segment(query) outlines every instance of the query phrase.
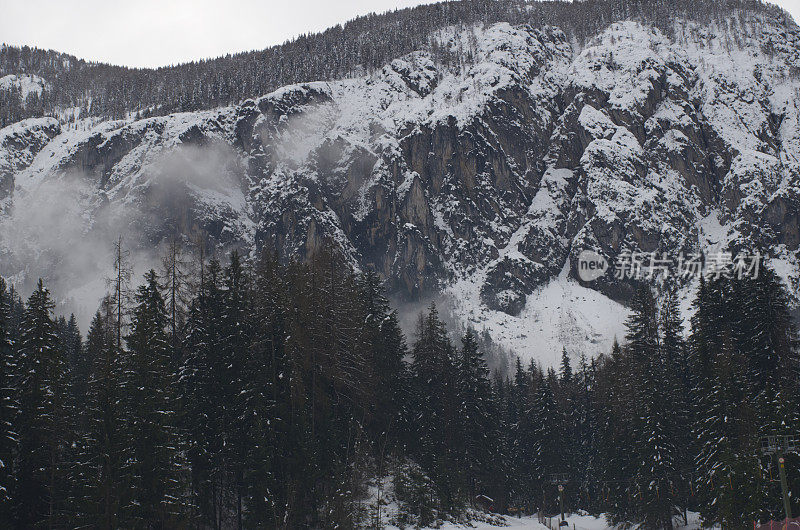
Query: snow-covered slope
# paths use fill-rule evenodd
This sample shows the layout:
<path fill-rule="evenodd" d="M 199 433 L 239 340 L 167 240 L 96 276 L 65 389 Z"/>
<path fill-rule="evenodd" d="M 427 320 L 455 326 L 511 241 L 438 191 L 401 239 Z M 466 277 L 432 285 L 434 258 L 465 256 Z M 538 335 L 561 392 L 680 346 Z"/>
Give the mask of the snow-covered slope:
<path fill-rule="evenodd" d="M 48 85 L 45 79 L 35 75 L 25 74 L 21 75 L 10 74 L 0 77 L 0 91 L 16 91 L 20 96 L 23 102 L 32 94 L 41 96 L 44 91 L 48 89 Z"/>
<path fill-rule="evenodd" d="M 670 35 L 632 20 L 614 24 L 580 48 L 557 28 L 513 27 L 506 23 L 440 31 L 438 44 L 471 59 L 446 68 L 422 51 L 399 57 L 374 74 L 346 80 L 292 85 L 233 107 L 140 120 L 62 125 L 30 119 L 0 131 L 0 189 L 14 190 L 3 210 L 1 273 L 23 281 L 41 273 L 73 287 L 101 276 L 105 249 L 120 232 L 147 257 L 158 243 L 177 234 L 187 238 L 201 233 L 212 246 L 275 250 L 285 258 L 309 256 L 327 243 L 342 251 L 356 268 L 373 268 L 387 278 L 390 289 L 409 298 L 442 290 L 457 315 L 526 357 L 553 364 L 565 346 L 572 355 L 604 352 L 621 329 L 633 283 L 607 275 L 590 283 L 579 280 L 574 270 L 579 252 L 591 248 L 613 263 L 626 251 L 689 253 L 706 249 L 760 249 L 776 258 L 776 267 L 797 290 L 800 235 L 800 30 L 762 14 L 744 12 L 722 27 L 677 20 Z M 73 227 L 53 238 L 40 216 L 29 214 L 58 196 L 59 225 Z"/>

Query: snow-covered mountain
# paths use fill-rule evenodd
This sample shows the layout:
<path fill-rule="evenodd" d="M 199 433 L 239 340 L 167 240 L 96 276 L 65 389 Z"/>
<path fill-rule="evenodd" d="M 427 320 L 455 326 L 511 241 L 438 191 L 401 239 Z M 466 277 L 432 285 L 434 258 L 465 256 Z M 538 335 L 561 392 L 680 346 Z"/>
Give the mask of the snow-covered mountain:
<path fill-rule="evenodd" d="M 578 279 L 575 266 L 579 252 L 590 248 L 614 263 L 622 252 L 635 251 L 677 254 L 715 249 L 762 250 L 796 293 L 800 279 L 800 29 L 787 18 L 757 10 L 732 12 L 727 21 L 704 24 L 676 17 L 668 34 L 640 20 L 616 21 L 582 46 L 557 27 L 534 28 L 503 23 L 442 28 L 431 37 L 460 60 L 445 66 L 423 50 L 396 58 L 377 72 L 348 79 L 292 85 L 231 107 L 136 120 L 60 122 L 52 118 L 30 118 L 0 130 L 1 273 L 20 284 L 43 274 L 91 311 L 101 287 L 111 241 L 122 233 L 144 263 L 153 259 L 152 249 L 167 238 L 200 234 L 215 248 L 242 247 L 253 253 L 268 249 L 287 259 L 304 258 L 329 243 L 348 257 L 355 268 L 378 270 L 394 294 L 413 299 L 440 293 L 457 316 L 524 356 L 554 365 L 563 345 L 574 355 L 607 351 L 614 336 L 621 334 L 632 283 L 608 275 L 588 283 Z"/>

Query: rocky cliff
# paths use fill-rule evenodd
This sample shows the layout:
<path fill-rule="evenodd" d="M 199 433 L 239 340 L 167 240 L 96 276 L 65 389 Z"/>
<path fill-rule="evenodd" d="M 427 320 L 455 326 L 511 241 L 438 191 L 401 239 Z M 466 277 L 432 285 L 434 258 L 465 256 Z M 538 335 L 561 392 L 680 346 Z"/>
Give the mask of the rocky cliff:
<path fill-rule="evenodd" d="M 283 259 L 304 258 L 328 243 L 346 255 L 355 268 L 378 270 L 395 294 L 409 300 L 444 292 L 457 315 L 521 353 L 551 363 L 566 345 L 574 354 L 602 352 L 620 329 L 633 283 L 610 274 L 588 283 L 575 275 L 577 255 L 591 248 L 613 264 L 627 251 L 656 252 L 673 256 L 714 249 L 761 250 L 797 293 L 800 252 L 800 30 L 792 22 L 756 13 L 740 13 L 719 26 L 676 20 L 669 35 L 637 21 L 615 23 L 581 47 L 558 28 L 498 25 L 444 29 L 433 38 L 465 60 L 445 68 L 423 51 L 398 58 L 374 74 L 350 79 L 290 86 L 232 107 L 146 119 L 62 124 L 53 119 L 31 119 L 0 130 L 0 195 L 3 201 L 1 273 L 22 282 L 48 264 L 45 273 L 58 278 L 60 254 L 82 244 L 57 245 L 72 238 L 96 241 L 124 231 L 139 248 L 149 248 L 170 237 L 202 234 L 212 246 L 276 251 Z M 31 211 L 53 208 L 54 201 L 62 223 L 72 219 L 79 226 L 54 236 Z"/>

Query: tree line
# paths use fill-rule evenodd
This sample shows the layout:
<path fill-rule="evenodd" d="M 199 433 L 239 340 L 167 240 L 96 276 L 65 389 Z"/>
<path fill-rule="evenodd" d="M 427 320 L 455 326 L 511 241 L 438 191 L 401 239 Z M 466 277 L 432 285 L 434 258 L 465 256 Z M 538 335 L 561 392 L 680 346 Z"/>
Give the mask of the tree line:
<path fill-rule="evenodd" d="M 798 398 L 798 342 L 782 282 L 767 269 L 757 278 L 704 280 L 697 291 L 688 339 L 683 332 L 676 290 L 667 288 L 659 298 L 645 286 L 633 297 L 626 338 L 610 352 L 574 363 L 565 350 L 559 370 L 518 362 L 511 373 L 489 371 L 481 339 L 470 328 L 454 343 L 434 305 L 419 317 L 415 335 L 409 345 L 374 273 L 354 273 L 334 253 L 325 250 L 306 263 L 282 263 L 269 254 L 252 263 L 232 252 L 225 264 L 201 256 L 189 261 L 176 244 L 171 247 L 159 272 L 149 271 L 134 291 L 121 242 L 115 252 L 115 274 L 84 340 L 74 318 L 54 317 L 54 300 L 41 280 L 26 302 L 0 278 L 0 519 L 17 528 L 379 528 L 388 522 L 382 496 L 369 491 L 388 483 L 400 508 L 391 522 L 410 527 L 469 517 L 469 508 L 480 505 L 502 513 L 556 512 L 558 499 L 551 475 L 567 474 L 566 507 L 607 514 L 612 522 L 640 522 L 643 528 L 669 528 L 689 510 L 700 512 L 705 522 L 736 528 L 781 516 L 782 505 L 774 462 L 757 451 L 761 435 L 800 433 Z M 792 490 L 800 487 L 800 458 L 786 457 Z"/>
<path fill-rule="evenodd" d="M 120 119 L 135 115 L 143 117 L 218 107 L 266 94 L 282 86 L 303 82 L 339 79 L 375 72 L 396 58 L 414 51 L 430 51 L 444 70 L 471 63 L 470 53 L 455 53 L 436 39 L 436 32 L 451 26 L 462 29 L 479 24 L 507 22 L 513 25 L 528 24 L 538 29 L 548 24 L 562 29 L 572 41 L 581 45 L 613 22 L 634 19 L 658 27 L 669 35 L 678 16 L 704 24 L 725 20 L 736 14 L 759 13 L 787 26 L 786 14 L 779 7 L 756 0 L 695 1 L 691 0 L 587 0 L 583 2 L 510 0 L 470 0 L 441 2 L 379 14 L 364 15 L 319 33 L 301 35 L 285 43 L 261 50 L 230 54 L 217 58 L 157 68 L 132 68 L 88 61 L 50 50 L 3 45 L 0 49 L 0 77 L 9 74 L 31 74 L 45 78 L 49 89 L 26 103 L 18 93 L 0 90 L 0 128 L 27 117 L 49 115 L 57 116 L 68 109 L 79 110 L 69 116 Z"/>

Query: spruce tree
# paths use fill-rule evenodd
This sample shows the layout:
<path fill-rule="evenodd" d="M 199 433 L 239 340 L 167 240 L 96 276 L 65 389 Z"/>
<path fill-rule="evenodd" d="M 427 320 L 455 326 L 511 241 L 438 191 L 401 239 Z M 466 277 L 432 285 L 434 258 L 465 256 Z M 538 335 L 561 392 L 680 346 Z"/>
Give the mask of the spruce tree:
<path fill-rule="evenodd" d="M 176 525 L 182 515 L 182 490 L 180 438 L 174 406 L 174 380 L 167 329 L 168 318 L 155 271 L 151 270 L 145 276 L 145 283 L 137 289 L 130 327 L 131 331 L 126 340 L 130 357 L 127 376 L 127 399 L 125 405 L 131 413 L 127 431 L 130 454 L 129 461 L 134 497 L 126 510 L 136 525 L 164 528 Z"/>
<path fill-rule="evenodd" d="M 223 449 L 226 435 L 223 422 L 223 408 L 226 404 L 222 391 L 222 385 L 226 383 L 227 367 L 222 352 L 221 324 L 224 305 L 219 264 L 213 260 L 201 278 L 197 297 L 191 302 L 185 329 L 185 340 L 182 349 L 185 353 L 179 372 L 178 390 L 181 404 L 181 423 L 186 434 L 187 456 L 192 469 L 191 480 L 192 504 L 195 512 L 192 518 L 198 522 L 219 527 L 224 517 L 225 500 L 228 486 Z"/>
<path fill-rule="evenodd" d="M 748 364 L 748 381 L 752 390 L 751 400 L 762 422 L 763 428 L 771 433 L 780 434 L 797 433 L 800 426 L 800 402 L 797 382 L 800 377 L 800 347 L 795 326 L 790 313 L 788 295 L 776 274 L 766 267 L 756 278 L 744 279 L 734 283 L 734 298 L 741 310 L 734 317 L 738 347 Z"/>
<path fill-rule="evenodd" d="M 566 348 L 562 348 L 561 364 L 555 398 L 563 423 L 562 432 L 567 443 L 563 449 L 563 473 L 567 473 L 572 481 L 579 482 L 579 476 L 585 467 L 585 463 L 580 461 L 581 438 L 579 438 L 578 427 L 580 414 L 578 394 L 578 386 L 569 355 Z M 567 490 L 565 497 L 569 501 L 576 500 L 577 488 L 573 487 Z"/>
<path fill-rule="evenodd" d="M 412 350 L 412 368 L 414 379 L 414 400 L 417 412 L 415 420 L 417 437 L 420 442 L 413 449 L 419 460 L 436 484 L 440 495 L 446 505 L 452 506 L 457 495 L 454 486 L 455 476 L 460 471 L 455 468 L 454 444 L 456 440 L 455 425 L 455 384 L 453 356 L 453 348 L 448 338 L 444 325 L 440 319 L 436 307 L 431 305 L 428 314 L 420 317 L 417 332 L 417 340 Z"/>
<path fill-rule="evenodd" d="M 56 325 L 52 318 L 53 302 L 41 279 L 28 300 L 23 318 L 18 365 L 19 412 L 15 422 L 15 430 L 18 436 L 17 457 L 15 465 L 17 479 L 15 492 L 17 523 L 22 527 L 62 524 L 64 517 L 65 483 L 66 471 L 63 456 L 66 440 L 66 410 L 64 397 L 67 389 L 67 362 L 63 351 L 60 346 Z"/>
<path fill-rule="evenodd" d="M 593 458 L 597 441 L 596 424 L 594 410 L 595 378 L 594 359 L 590 365 L 584 353 L 579 359 L 579 369 L 576 373 L 572 440 L 575 446 L 573 451 L 574 459 L 571 468 L 571 473 L 579 487 L 579 491 L 573 491 L 573 499 L 577 493 L 576 503 L 590 509 L 597 505 L 592 503 L 596 500 L 595 481 L 597 473 L 598 462 Z"/>
<path fill-rule="evenodd" d="M 674 475 L 666 481 L 674 503 L 683 508 L 684 524 L 688 523 L 687 509 L 691 492 L 689 486 L 693 461 L 691 429 L 694 420 L 692 406 L 690 399 L 692 390 L 687 346 L 683 336 L 683 322 L 679 313 L 677 293 L 673 286 L 666 290 L 659 316 L 659 321 L 661 332 L 661 358 L 664 368 L 664 378 L 661 383 L 662 393 L 666 402 L 666 425 L 674 452 Z"/>
<path fill-rule="evenodd" d="M 627 322 L 627 346 L 636 379 L 633 386 L 634 406 L 634 438 L 635 466 L 634 482 L 637 510 L 645 528 L 672 528 L 672 518 L 674 510 L 673 488 L 670 481 L 675 478 L 677 462 L 673 413 L 670 402 L 671 398 L 667 354 L 672 355 L 673 351 L 666 352 L 660 341 L 655 300 L 649 287 L 640 287 L 632 300 L 632 313 Z M 670 341 L 676 341 L 670 330 Z M 670 325 L 673 317 L 669 316 Z"/>
<path fill-rule="evenodd" d="M 15 490 L 14 477 L 14 455 L 16 443 L 16 434 L 14 430 L 15 417 L 18 410 L 16 384 L 13 376 L 15 367 L 15 346 L 11 338 L 11 297 L 6 288 L 5 280 L 0 276 L 0 520 L 13 521 L 12 502 L 12 494 Z"/>
<path fill-rule="evenodd" d="M 742 383 L 747 387 L 746 399 L 754 414 L 749 431 L 750 438 L 740 442 L 755 448 L 760 437 L 773 434 L 796 435 L 800 430 L 800 399 L 797 382 L 800 375 L 800 350 L 795 327 L 789 309 L 788 295 L 781 281 L 772 270 L 765 268 L 757 277 L 740 279 L 731 282 L 731 300 L 737 311 L 731 314 L 732 332 L 740 360 L 748 366 Z M 775 482 L 761 481 L 759 520 L 780 519 L 783 509 L 780 500 L 780 491 Z M 800 479 L 790 472 L 790 489 L 800 486 Z M 763 470 L 768 471 L 775 463 L 768 457 L 762 459 Z"/>
<path fill-rule="evenodd" d="M 66 359 L 66 388 L 63 397 L 65 414 L 65 448 L 63 456 L 65 469 L 66 483 L 65 517 L 70 526 L 77 526 L 86 520 L 84 512 L 88 507 L 90 497 L 92 466 L 86 457 L 88 451 L 90 415 L 88 404 L 87 393 L 90 365 L 87 359 L 75 316 L 71 315 L 68 321 L 62 316 L 57 321 L 57 325 L 61 349 Z"/>
<path fill-rule="evenodd" d="M 89 483 L 91 491 L 85 510 L 86 522 L 108 530 L 129 522 L 120 519 L 122 506 L 131 498 L 130 483 L 124 480 L 123 470 L 129 454 L 126 450 L 126 416 L 127 404 L 122 401 L 124 394 L 124 369 L 122 353 L 116 346 L 116 332 L 114 302 L 110 297 L 106 297 L 91 323 L 85 344 L 85 356 L 90 365 L 90 370 L 87 387 L 87 411 L 89 418 L 87 445 L 83 466 L 92 470 Z"/>
<path fill-rule="evenodd" d="M 569 442 L 566 438 L 563 419 L 555 399 L 558 382 L 555 370 L 549 369 L 546 377 L 537 383 L 532 405 L 534 452 L 534 491 L 541 491 L 542 495 L 540 507 L 546 510 L 553 510 L 557 505 L 557 492 L 550 482 L 551 475 L 566 473 L 566 461 L 564 453 L 564 448 Z"/>
<path fill-rule="evenodd" d="M 220 390 L 222 426 L 225 441 L 222 458 L 227 462 L 233 481 L 233 489 L 237 527 L 241 527 L 243 519 L 243 501 L 245 493 L 244 479 L 248 465 L 247 458 L 250 444 L 249 433 L 250 414 L 246 407 L 250 397 L 247 393 L 253 389 L 248 383 L 250 376 L 248 361 L 252 328 L 250 324 L 251 298 L 251 288 L 249 276 L 236 251 L 230 255 L 230 264 L 225 268 L 223 281 L 225 286 L 222 317 L 220 322 L 221 332 L 220 354 L 223 361 L 219 367 L 218 390 Z"/>
<path fill-rule="evenodd" d="M 463 337 L 460 362 L 458 367 L 459 375 L 459 415 L 462 433 L 463 447 L 463 459 L 461 464 L 466 476 L 466 486 L 472 499 L 492 478 L 490 473 L 492 450 L 498 440 L 492 419 L 492 396 L 488 370 L 483 354 L 478 350 L 476 334 L 469 328 Z"/>
<path fill-rule="evenodd" d="M 634 439 L 633 420 L 636 404 L 631 393 L 631 385 L 627 383 L 632 373 L 630 359 L 623 355 L 622 349 L 615 340 L 611 355 L 601 357 L 598 364 L 594 413 L 597 427 L 596 459 L 597 463 L 597 494 L 601 508 L 607 513 L 611 522 L 616 523 L 633 520 L 634 514 L 630 479 L 636 471 L 632 445 Z"/>
<path fill-rule="evenodd" d="M 530 507 L 533 500 L 532 495 L 536 471 L 534 467 L 534 460 L 535 443 L 533 431 L 535 424 L 532 409 L 531 375 L 524 370 L 519 356 L 516 360 L 513 380 L 508 382 L 507 413 L 507 421 L 510 431 L 509 453 L 510 465 L 513 471 L 511 475 L 511 502 L 519 509 Z"/>
<path fill-rule="evenodd" d="M 250 421 L 248 434 L 251 442 L 246 473 L 248 508 L 246 522 L 248 526 L 279 527 L 291 520 L 291 475 L 293 471 L 295 449 L 292 438 L 292 403 L 290 397 L 291 366 L 286 352 L 287 324 L 289 302 L 285 270 L 274 255 L 267 254 L 258 263 L 254 279 L 252 356 L 249 360 L 246 396 Z"/>
<path fill-rule="evenodd" d="M 401 419 L 401 404 L 407 389 L 408 380 L 405 363 L 403 359 L 407 352 L 405 341 L 399 326 L 397 313 L 392 311 L 388 301 L 384 295 L 380 280 L 376 273 L 370 271 L 359 278 L 359 286 L 361 309 L 365 314 L 364 330 L 365 334 L 364 338 L 372 353 L 370 363 L 374 370 L 376 388 L 381 389 L 375 399 L 375 409 L 371 415 L 373 419 L 372 429 L 375 436 L 383 439 L 382 447 L 388 444 L 397 445 L 402 432 Z"/>
<path fill-rule="evenodd" d="M 748 418 L 752 412 L 746 401 L 745 365 L 741 356 L 736 350 L 730 335 L 727 331 L 722 339 L 720 348 L 712 360 L 710 387 L 702 396 L 697 427 L 697 437 L 699 445 L 696 463 L 699 474 L 696 485 L 701 500 L 700 513 L 705 522 L 735 527 L 743 521 L 751 521 L 756 519 L 757 495 L 759 479 L 753 464 L 756 447 L 751 443 L 752 435 L 747 432 L 750 424 Z"/>

